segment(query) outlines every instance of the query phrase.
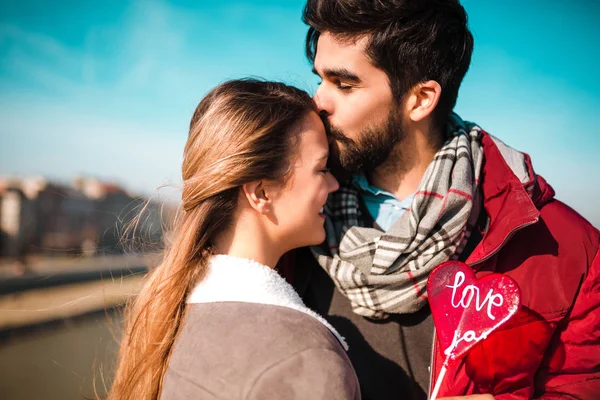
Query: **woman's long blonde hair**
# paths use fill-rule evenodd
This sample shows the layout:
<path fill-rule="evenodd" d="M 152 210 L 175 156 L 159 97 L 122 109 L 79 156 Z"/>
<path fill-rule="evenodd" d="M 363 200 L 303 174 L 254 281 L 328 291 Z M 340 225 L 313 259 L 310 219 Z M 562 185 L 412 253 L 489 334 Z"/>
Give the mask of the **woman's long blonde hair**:
<path fill-rule="evenodd" d="M 266 179 L 284 182 L 290 169 L 290 161 L 297 145 L 294 128 L 308 112 L 315 110 L 313 101 L 306 92 L 282 83 L 245 79 L 225 82 L 214 89 L 200 102 L 191 120 L 189 136 L 185 148 L 182 170 L 183 184 L 182 205 L 176 220 L 171 243 L 164 252 L 162 262 L 150 273 L 140 294 L 126 311 L 126 325 L 119 352 L 116 374 L 108 399 L 119 400 L 136 399 L 153 400 L 159 397 L 170 354 L 186 312 L 186 300 L 191 290 L 205 275 L 208 258 L 212 252 L 211 243 L 215 235 L 228 227 L 236 206 L 240 186 L 249 182 Z"/>

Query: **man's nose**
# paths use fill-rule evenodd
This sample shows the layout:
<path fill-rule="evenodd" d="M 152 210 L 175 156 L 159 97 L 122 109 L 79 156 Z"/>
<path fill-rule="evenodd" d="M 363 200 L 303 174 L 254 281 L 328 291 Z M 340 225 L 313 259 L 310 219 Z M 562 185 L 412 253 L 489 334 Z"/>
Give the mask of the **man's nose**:
<path fill-rule="evenodd" d="M 333 110 L 332 109 L 332 104 L 325 92 L 322 85 L 320 85 L 315 93 L 313 97 L 320 114 L 326 116 L 331 115 Z"/>

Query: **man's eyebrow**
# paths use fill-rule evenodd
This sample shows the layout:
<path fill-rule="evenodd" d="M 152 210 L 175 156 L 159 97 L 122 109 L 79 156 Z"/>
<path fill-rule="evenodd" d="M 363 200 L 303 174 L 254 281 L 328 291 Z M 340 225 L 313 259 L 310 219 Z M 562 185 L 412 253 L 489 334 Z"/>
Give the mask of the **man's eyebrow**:
<path fill-rule="evenodd" d="M 345 68 L 333 69 L 329 68 L 325 68 L 323 71 L 324 76 L 331 78 L 338 78 L 356 83 L 360 83 L 361 81 L 359 77 Z M 312 72 L 317 75 L 321 76 L 313 66 Z"/>

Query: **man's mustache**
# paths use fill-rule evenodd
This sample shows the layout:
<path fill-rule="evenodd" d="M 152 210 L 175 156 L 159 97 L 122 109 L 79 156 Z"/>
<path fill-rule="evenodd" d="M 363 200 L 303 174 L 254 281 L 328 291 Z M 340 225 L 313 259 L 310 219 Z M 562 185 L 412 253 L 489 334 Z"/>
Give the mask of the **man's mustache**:
<path fill-rule="evenodd" d="M 320 114 L 321 119 L 324 125 L 327 136 L 330 141 L 333 140 L 346 144 L 352 143 L 352 140 L 345 136 L 339 128 L 337 128 L 330 123 L 326 115 Z"/>

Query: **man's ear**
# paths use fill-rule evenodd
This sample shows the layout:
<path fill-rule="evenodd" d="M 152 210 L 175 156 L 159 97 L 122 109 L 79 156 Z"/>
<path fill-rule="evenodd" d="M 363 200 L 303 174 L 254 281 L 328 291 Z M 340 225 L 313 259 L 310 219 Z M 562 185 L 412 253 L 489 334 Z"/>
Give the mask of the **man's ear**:
<path fill-rule="evenodd" d="M 250 206 L 254 209 L 260 214 L 264 215 L 271 211 L 272 201 L 267 194 L 264 183 L 263 181 L 254 181 L 249 183 L 242 185 L 242 191 L 248 202 Z"/>
<path fill-rule="evenodd" d="M 409 92 L 410 94 L 406 104 L 408 115 L 411 120 L 415 122 L 419 122 L 428 116 L 432 114 L 438 104 L 441 94 L 442 89 L 438 82 L 432 80 L 424 82 L 418 84 Z"/>

